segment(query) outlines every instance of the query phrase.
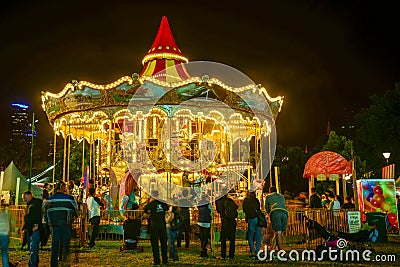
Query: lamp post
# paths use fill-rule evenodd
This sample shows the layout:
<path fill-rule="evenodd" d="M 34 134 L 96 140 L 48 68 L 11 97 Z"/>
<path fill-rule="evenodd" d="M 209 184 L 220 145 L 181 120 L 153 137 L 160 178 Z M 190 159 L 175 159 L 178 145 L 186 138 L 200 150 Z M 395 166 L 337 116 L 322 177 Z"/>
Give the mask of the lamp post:
<path fill-rule="evenodd" d="M 384 152 L 383 155 L 386 160 L 386 161 L 388 165 L 388 161 L 390 157 L 391 153 L 389 152 Z"/>
<path fill-rule="evenodd" d="M 35 125 L 34 127 L 35 121 L 35 115 L 33 112 L 31 127 L 31 142 L 30 159 L 30 169 L 28 190 L 31 190 L 32 178 L 32 167 L 33 153 L 34 139 Z"/>

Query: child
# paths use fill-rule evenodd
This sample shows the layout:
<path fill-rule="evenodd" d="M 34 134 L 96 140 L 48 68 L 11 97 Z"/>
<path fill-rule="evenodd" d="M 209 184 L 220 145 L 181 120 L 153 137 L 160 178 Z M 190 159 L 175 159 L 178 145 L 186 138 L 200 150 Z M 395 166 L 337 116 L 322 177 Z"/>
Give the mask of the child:
<path fill-rule="evenodd" d="M 327 205 L 328 201 L 325 194 L 322 194 L 321 197 L 321 201 L 322 207 L 326 208 L 326 203 Z"/>

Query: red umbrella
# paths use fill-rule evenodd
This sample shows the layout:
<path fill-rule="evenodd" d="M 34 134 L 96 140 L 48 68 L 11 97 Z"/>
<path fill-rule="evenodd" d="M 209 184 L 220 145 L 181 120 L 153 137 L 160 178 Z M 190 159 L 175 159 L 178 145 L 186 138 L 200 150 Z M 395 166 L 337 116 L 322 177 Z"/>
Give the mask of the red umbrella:
<path fill-rule="evenodd" d="M 324 174 L 326 178 L 331 174 L 351 174 L 352 170 L 351 165 L 344 157 L 337 153 L 330 151 L 324 151 L 316 154 L 311 157 L 307 162 L 304 169 L 303 176 L 305 178 L 310 178 L 312 174 L 315 178 L 319 174 Z"/>

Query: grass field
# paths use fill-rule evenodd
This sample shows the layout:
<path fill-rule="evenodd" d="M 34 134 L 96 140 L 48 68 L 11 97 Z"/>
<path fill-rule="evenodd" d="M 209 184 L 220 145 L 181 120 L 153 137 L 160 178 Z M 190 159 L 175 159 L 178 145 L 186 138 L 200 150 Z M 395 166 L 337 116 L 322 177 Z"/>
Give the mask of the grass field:
<path fill-rule="evenodd" d="M 97 241 L 95 250 L 90 250 L 72 245 L 72 251 L 71 260 L 69 265 L 59 265 L 63 266 L 133 266 L 137 267 L 142 266 L 150 266 L 153 261 L 150 244 L 147 241 L 140 244 L 144 246 L 144 252 L 136 251 L 126 251 L 120 252 L 119 249 L 122 244 L 120 241 Z M 197 245 L 193 245 L 191 251 L 182 250 L 178 251 L 179 261 L 170 261 L 169 266 L 262 266 L 267 264 L 271 264 L 271 261 L 261 261 L 249 258 L 248 252 L 242 251 L 238 251 L 233 260 L 228 259 L 224 260 L 210 257 L 208 258 L 199 258 L 200 250 Z M 396 262 L 380 262 L 379 264 L 386 266 L 400 266 L 400 237 L 390 237 L 388 243 L 382 244 L 374 244 L 373 248 L 376 250 L 376 254 L 396 255 Z M 276 259 L 272 261 L 274 265 L 283 266 L 343 266 L 344 263 L 347 266 L 369 266 L 377 264 L 377 262 L 338 262 L 338 263 L 326 261 L 321 262 L 305 261 L 302 262 L 292 261 L 283 262 Z M 29 255 L 28 250 L 21 250 L 21 245 L 19 240 L 12 240 L 9 247 L 9 256 L 11 262 L 19 262 L 19 266 L 27 266 Z M 50 246 L 45 246 L 40 252 L 40 261 L 39 266 L 50 266 L 50 260 L 51 250 Z M 294 246 L 286 250 L 294 249 L 301 251 L 304 247 Z"/>

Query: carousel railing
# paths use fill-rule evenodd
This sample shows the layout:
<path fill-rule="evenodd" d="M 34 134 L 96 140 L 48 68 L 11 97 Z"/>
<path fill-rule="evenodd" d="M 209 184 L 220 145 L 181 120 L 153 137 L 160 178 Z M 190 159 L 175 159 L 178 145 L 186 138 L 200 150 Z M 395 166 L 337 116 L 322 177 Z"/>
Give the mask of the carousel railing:
<path fill-rule="evenodd" d="M 312 248 L 323 242 L 323 240 L 308 230 L 306 218 L 307 217 L 316 221 L 329 230 L 345 232 L 348 232 L 347 210 L 331 211 L 324 209 L 299 209 L 295 210 L 289 210 L 288 215 L 288 222 L 286 230 L 284 233 L 284 246 L 296 246 Z M 240 250 L 249 251 L 246 232 L 247 230 L 244 213 L 239 209 L 239 215 L 237 219 L 236 234 L 236 248 L 239 252 Z M 219 214 L 215 213 L 213 220 L 213 227 L 215 246 L 217 252 L 220 251 L 220 242 L 221 220 Z M 269 220 L 268 227 L 262 229 L 261 245 L 268 244 L 272 245 L 274 234 Z M 193 210 L 194 217 L 192 231 L 196 237 L 197 226 L 197 211 Z"/>
<path fill-rule="evenodd" d="M 21 239 L 21 235 L 22 229 L 24 223 L 25 207 L 27 206 L 19 205 L 17 206 L 9 206 L 8 209 L 10 213 L 11 211 L 11 217 L 12 225 L 11 230 L 10 237 L 13 238 Z"/>
<path fill-rule="evenodd" d="M 297 209 L 288 211 L 288 223 L 286 231 L 284 234 L 284 242 L 285 246 L 299 245 L 303 247 L 312 248 L 324 241 L 313 232 L 308 230 L 306 222 L 306 217 L 316 221 L 329 230 L 333 231 L 348 232 L 348 227 L 347 210 L 332 211 L 324 209 Z M 100 240 L 108 240 L 123 241 L 123 224 L 124 220 L 119 210 L 103 210 L 101 214 L 100 232 L 98 238 Z M 73 227 L 74 237 L 80 241 L 83 246 L 91 233 L 91 226 L 86 215 L 87 211 L 85 205 L 80 205 L 80 215 L 74 220 Z M 237 220 L 236 247 L 238 251 L 248 251 L 248 245 L 246 236 L 247 224 L 245 221 L 243 212 L 239 209 L 239 215 Z M 13 207 L 9 206 L 9 211 L 11 211 L 14 225 L 11 237 L 16 238 L 20 238 L 23 224 L 25 209 L 20 207 Z M 149 240 L 149 233 L 147 225 L 147 221 L 143 210 L 126 211 L 126 217 L 135 218 L 141 220 L 140 239 L 145 240 Z M 199 230 L 197 224 L 197 209 L 191 208 L 191 231 L 190 235 L 191 243 L 199 245 Z M 216 251 L 220 251 L 220 242 L 221 220 L 219 214 L 215 212 L 213 219 L 213 239 Z M 270 222 L 268 228 L 263 228 L 262 233 L 262 246 L 272 240 L 273 234 Z"/>
<path fill-rule="evenodd" d="M 289 210 L 288 215 L 288 223 L 284 239 L 285 245 L 291 246 L 296 245 L 311 247 L 320 244 L 323 240 L 308 230 L 306 222 L 306 217 L 316 221 L 329 230 L 334 231 L 348 232 L 347 210 L 330 211 L 325 209 L 298 209 L 296 210 Z M 114 210 L 110 211 L 106 210 L 102 216 L 101 223 L 101 228 L 99 238 L 102 239 L 122 240 L 123 236 L 123 219 L 119 210 Z M 244 214 L 240 209 L 237 221 L 236 242 L 236 246 L 240 252 L 242 246 L 246 251 L 248 248 L 247 239 L 246 235 L 247 227 Z M 127 216 L 142 220 L 141 239 L 149 239 L 149 234 L 147 226 L 147 221 L 143 214 L 144 210 L 138 210 L 134 211 L 126 211 Z M 197 244 L 199 240 L 199 229 L 197 225 L 197 209 L 191 209 L 191 239 L 192 244 Z M 213 219 L 213 233 L 217 251 L 220 249 L 220 240 L 221 222 L 220 215 L 215 212 Z M 268 228 L 262 230 L 262 239 L 265 244 L 272 240 L 273 234 L 270 222 Z M 90 222 L 89 225 L 89 230 L 86 235 L 90 235 Z"/>
<path fill-rule="evenodd" d="M 285 234 L 285 244 L 295 245 L 304 244 L 308 248 L 315 248 L 315 246 L 320 244 L 324 241 L 318 234 L 313 231 L 310 231 L 307 226 L 307 218 L 311 219 L 316 221 L 330 231 L 349 232 L 348 225 L 348 221 L 347 212 L 350 211 L 345 209 L 341 210 L 337 210 L 333 211 L 325 209 L 298 209 L 294 210 L 289 210 L 288 217 L 288 223 L 287 228 Z M 269 229 L 270 233 L 273 229 Z"/>
<path fill-rule="evenodd" d="M 124 216 L 123 216 L 119 210 L 102 210 L 101 212 L 100 229 L 98 237 L 99 240 L 114 240 L 123 241 L 124 231 L 123 226 L 124 222 L 124 218 L 131 218 L 141 220 L 140 239 L 145 240 L 149 239 L 149 233 L 147 227 L 147 221 L 145 218 L 143 210 L 126 210 Z M 92 231 L 92 227 L 87 217 L 80 222 L 83 226 L 82 229 L 85 229 L 84 233 L 82 234 L 83 238 L 87 240 L 90 236 Z"/>

